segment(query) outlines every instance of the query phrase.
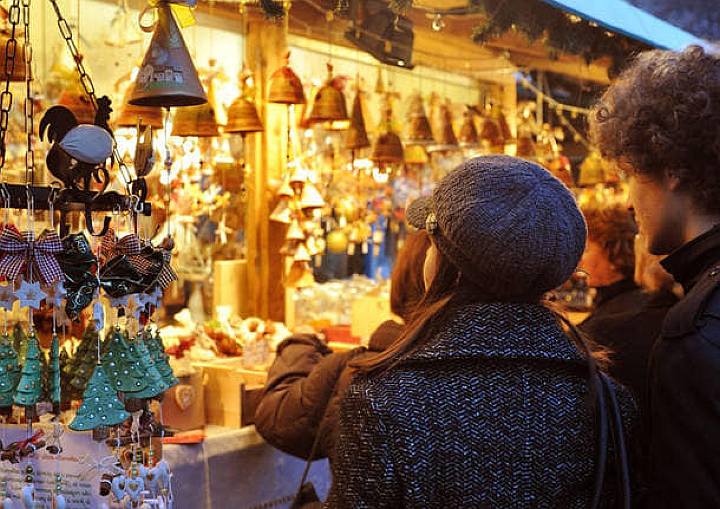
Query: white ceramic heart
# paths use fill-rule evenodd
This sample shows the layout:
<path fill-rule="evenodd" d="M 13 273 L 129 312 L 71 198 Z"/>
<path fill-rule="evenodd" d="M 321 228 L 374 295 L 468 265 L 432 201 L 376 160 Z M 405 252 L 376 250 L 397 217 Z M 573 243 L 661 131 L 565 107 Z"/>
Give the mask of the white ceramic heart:
<path fill-rule="evenodd" d="M 183 384 L 176 386 L 174 395 L 175 401 L 180 410 L 185 411 L 193 404 L 196 398 L 196 391 L 194 387 L 190 385 Z"/>
<path fill-rule="evenodd" d="M 113 477 L 111 485 L 111 490 L 117 502 L 120 502 L 125 496 L 125 489 L 126 479 L 124 475 L 118 475 Z"/>
<path fill-rule="evenodd" d="M 128 478 L 125 485 L 125 493 L 133 503 L 139 501 L 141 495 L 145 488 L 143 478 L 138 476 L 132 478 Z"/>

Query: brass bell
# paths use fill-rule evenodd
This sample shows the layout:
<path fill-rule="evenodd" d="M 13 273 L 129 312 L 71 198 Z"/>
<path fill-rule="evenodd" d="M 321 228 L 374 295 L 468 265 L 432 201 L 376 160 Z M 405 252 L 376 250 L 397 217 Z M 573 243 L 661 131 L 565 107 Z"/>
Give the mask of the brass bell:
<path fill-rule="evenodd" d="M 167 0 L 160 0 L 157 5 L 158 18 L 154 28 L 154 33 L 137 77 L 132 95 L 129 102 L 134 105 L 144 106 L 167 107 L 200 105 L 206 103 L 207 99 L 191 57 Z M 142 28 L 147 31 L 152 28 Z"/>
<path fill-rule="evenodd" d="M 224 128 L 224 132 L 229 133 L 236 133 L 243 134 L 263 131 L 264 127 L 259 115 L 255 104 L 251 99 L 248 89 L 247 82 L 250 78 L 249 72 L 245 71 L 241 78 L 242 85 L 240 94 L 230 106 L 227 115 L 227 123 Z"/>
<path fill-rule="evenodd" d="M 332 75 L 332 65 L 327 63 L 328 74 L 328 78 L 324 85 L 316 92 L 313 101 L 312 109 L 307 121 L 311 124 L 322 122 L 327 122 L 348 121 L 348 116 L 345 98 L 343 93 L 338 87 Z"/>
<path fill-rule="evenodd" d="M 313 209 L 325 207 L 325 202 L 316 186 L 309 182 L 303 186 L 303 188 L 300 200 L 300 207 L 303 209 Z"/>
<path fill-rule="evenodd" d="M 439 109 L 439 122 L 436 136 L 435 137 L 437 143 L 428 147 L 428 152 L 446 151 L 458 148 L 458 141 L 453 128 L 452 121 L 452 116 L 448 104 L 442 104 Z"/>
<path fill-rule="evenodd" d="M 270 103 L 293 104 L 305 104 L 306 101 L 302 84 L 299 78 L 289 66 L 289 52 L 286 56 L 286 64 L 275 71 L 271 74 L 267 99 Z"/>
<path fill-rule="evenodd" d="M 379 135 L 373 147 L 372 154 L 370 158 L 373 161 L 379 163 L 402 163 L 404 160 L 404 152 L 403 145 L 398 135 L 391 131 L 388 131 Z"/>
<path fill-rule="evenodd" d="M 500 130 L 501 136 L 502 134 L 503 144 L 510 142 L 513 138 L 512 133 L 508 124 L 505 116 L 500 106 L 493 107 L 493 117 L 496 121 Z"/>
<path fill-rule="evenodd" d="M 196 106 L 191 106 L 179 108 L 175 114 L 173 122 L 172 136 L 187 137 L 213 137 L 219 135 L 219 128 L 215 116 L 214 108 L 208 103 Z"/>
<path fill-rule="evenodd" d="M 482 142 L 492 147 L 505 144 L 502 138 L 502 134 L 498 125 L 495 120 L 486 117 L 483 122 L 480 138 Z"/>
<path fill-rule="evenodd" d="M 428 162 L 429 158 L 427 153 L 424 147 L 419 145 L 406 145 L 404 151 L 404 159 L 406 164 L 424 164 Z"/>
<path fill-rule="evenodd" d="M 129 99 L 132 94 L 134 84 L 130 83 L 125 93 L 122 104 L 119 109 L 115 122 L 116 127 L 136 127 L 139 119 L 143 126 L 150 126 L 155 129 L 162 129 L 164 125 L 162 109 L 158 107 L 144 106 L 138 106 L 129 103 Z"/>
<path fill-rule="evenodd" d="M 479 143 L 479 138 L 472 112 L 466 110 L 463 115 L 463 121 L 458 138 L 461 146 L 465 148 L 469 148 L 476 147 Z"/>
<path fill-rule="evenodd" d="M 93 124 L 95 120 L 95 109 L 89 98 L 85 94 L 78 86 L 77 89 L 67 89 L 62 92 L 58 100 L 58 104 L 66 107 L 73 113 L 80 124 Z"/>
<path fill-rule="evenodd" d="M 291 211 L 287 199 L 282 199 L 275 208 L 270 216 L 270 220 L 276 222 L 290 225 L 292 222 Z"/>
<path fill-rule="evenodd" d="M 533 158 L 537 156 L 537 149 L 532 134 L 531 127 L 522 125 L 518 129 L 518 136 L 516 153 L 517 157 L 526 158 Z"/>
<path fill-rule="evenodd" d="M 407 143 L 413 145 L 427 145 L 435 142 L 427 115 L 420 95 L 416 94 L 412 99 L 408 111 L 408 119 L 409 123 L 408 132 L 406 139 Z"/>
<path fill-rule="evenodd" d="M 345 148 L 352 150 L 359 150 L 370 146 L 362 110 L 361 94 L 358 90 L 354 99 L 350 124 L 345 137 Z"/>

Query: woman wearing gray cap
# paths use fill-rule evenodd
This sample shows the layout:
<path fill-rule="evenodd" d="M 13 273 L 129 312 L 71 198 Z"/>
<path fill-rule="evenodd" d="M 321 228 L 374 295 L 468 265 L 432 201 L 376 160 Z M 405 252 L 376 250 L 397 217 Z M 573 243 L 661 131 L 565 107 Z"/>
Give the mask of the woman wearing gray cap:
<path fill-rule="evenodd" d="M 439 182 L 432 198 L 415 202 L 408 210 L 408 223 L 428 231 L 433 241 L 424 266 L 427 291 L 419 311 L 397 341 L 382 355 L 355 363 L 357 373 L 342 402 L 340 432 L 332 466 L 334 479 L 326 508 L 551 508 L 630 507 L 630 475 L 626 459 L 629 432 L 634 426 L 635 406 L 627 392 L 599 372 L 590 350 L 580 335 L 542 302 L 546 293 L 565 282 L 576 267 L 585 247 L 586 225 L 571 193 L 561 182 L 535 163 L 505 156 L 489 156 L 469 160 Z"/>

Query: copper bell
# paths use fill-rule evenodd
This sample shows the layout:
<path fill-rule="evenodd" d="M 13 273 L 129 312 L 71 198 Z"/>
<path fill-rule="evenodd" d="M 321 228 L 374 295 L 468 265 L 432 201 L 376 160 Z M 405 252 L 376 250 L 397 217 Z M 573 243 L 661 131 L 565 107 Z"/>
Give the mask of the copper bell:
<path fill-rule="evenodd" d="M 404 159 L 406 164 L 426 164 L 429 160 L 428 154 L 423 146 L 419 145 L 406 145 L 404 152 Z"/>
<path fill-rule="evenodd" d="M 116 127 L 136 127 L 139 119 L 143 126 L 150 126 L 155 129 L 162 129 L 164 125 L 162 108 L 157 107 L 130 105 L 129 98 L 131 97 L 134 85 L 131 82 L 126 91 L 115 122 Z"/>
<path fill-rule="evenodd" d="M 223 130 L 227 133 L 233 133 L 244 134 L 263 131 L 264 127 L 254 103 L 251 99 L 247 84 L 247 81 L 251 78 L 251 74 L 244 70 L 241 79 L 241 93 L 230 106 L 227 113 L 227 123 Z"/>
<path fill-rule="evenodd" d="M 267 99 L 270 103 L 293 104 L 305 104 L 306 101 L 302 84 L 299 78 L 289 66 L 289 52 L 286 56 L 286 64 L 275 71 L 271 74 Z"/>
<path fill-rule="evenodd" d="M 328 78 L 324 85 L 317 91 L 314 97 L 312 109 L 307 121 L 311 124 L 322 122 L 348 121 L 348 116 L 345 98 L 343 93 L 338 87 L 337 82 L 333 79 L 332 70 L 332 65 L 328 63 L 327 66 L 328 74 Z"/>
<path fill-rule="evenodd" d="M 350 150 L 359 150 L 370 146 L 362 110 L 361 93 L 359 90 L 354 99 L 349 129 L 347 131 L 345 139 L 345 147 Z"/>
<path fill-rule="evenodd" d="M 58 104 L 66 107 L 73 113 L 80 124 L 93 124 L 95 120 L 95 109 L 91 101 L 79 87 L 76 88 L 63 90 L 58 100 Z"/>
<path fill-rule="evenodd" d="M 436 144 L 429 146 L 427 150 L 431 152 L 452 150 L 458 148 L 458 141 L 453 129 L 452 120 L 452 115 L 449 106 L 446 104 L 441 104 L 439 111 L 439 119 L 438 132 L 436 138 Z"/>
<path fill-rule="evenodd" d="M 388 131 L 379 135 L 373 147 L 372 154 L 370 158 L 373 161 L 379 163 L 402 163 L 404 160 L 404 148 L 399 136 L 392 131 Z"/>
<path fill-rule="evenodd" d="M 481 140 L 486 144 L 492 147 L 496 147 L 504 144 L 504 142 L 500 128 L 494 119 L 485 117 L 480 135 Z"/>
<path fill-rule="evenodd" d="M 208 100 L 205 104 L 178 108 L 173 119 L 173 123 L 172 136 L 189 137 L 213 137 L 219 135 L 219 127 L 216 116 L 214 105 L 217 101 L 214 101 L 213 84 L 211 80 L 208 90 Z"/>
<path fill-rule="evenodd" d="M 435 142 L 430 125 L 430 123 L 425 111 L 421 96 L 417 93 L 411 100 L 408 112 L 408 117 L 409 125 L 407 139 L 407 143 L 413 145 L 428 145 Z"/>
<path fill-rule="evenodd" d="M 461 146 L 465 148 L 470 148 L 478 146 L 479 142 L 479 138 L 472 112 L 467 109 L 463 114 L 464 117 L 458 138 Z"/>
<path fill-rule="evenodd" d="M 129 102 L 133 105 L 163 107 L 192 106 L 206 103 L 207 99 L 191 57 L 170 7 L 169 2 L 162 0 L 157 3 L 158 20 L 154 26 L 153 36 L 137 77 L 132 95 Z M 142 28 L 147 31 L 151 29 Z"/>

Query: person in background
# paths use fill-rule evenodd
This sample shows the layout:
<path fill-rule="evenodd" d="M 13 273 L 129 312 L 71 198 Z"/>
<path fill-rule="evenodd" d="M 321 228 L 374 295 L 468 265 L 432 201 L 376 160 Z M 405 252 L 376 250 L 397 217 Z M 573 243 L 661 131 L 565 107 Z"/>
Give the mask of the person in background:
<path fill-rule="evenodd" d="M 592 137 L 604 157 L 613 162 L 628 176 L 630 203 L 650 254 L 668 255 L 661 264 L 684 289 L 685 295 L 667 314 L 650 358 L 649 379 L 650 494 L 647 507 L 680 509 L 720 507 L 720 56 L 698 46 L 690 46 L 681 52 L 653 50 L 639 54 L 631 64 L 608 88 L 589 117 Z"/>
<path fill-rule="evenodd" d="M 576 268 L 585 246 L 586 226 L 572 194 L 557 178 L 535 163 L 503 155 L 471 158 L 440 181 L 431 198 L 418 200 L 408 208 L 407 221 L 416 228 L 425 229 L 433 240 L 425 261 L 426 293 L 416 314 L 393 345 L 379 356 L 352 361 L 357 372 L 342 401 L 339 432 L 332 464 L 333 483 L 325 508 L 537 508 L 541 507 L 590 508 L 595 494 L 608 496 L 617 484 L 608 470 L 605 485 L 595 482 L 596 450 L 608 451 L 606 446 L 596 447 L 595 402 L 588 395 L 588 373 L 595 361 L 585 340 L 578 334 L 568 334 L 561 323 L 571 327 L 543 303 L 544 294 L 564 283 Z M 633 427 L 633 401 L 626 390 L 617 386 L 617 397 L 624 403 L 618 441 Z"/>
<path fill-rule="evenodd" d="M 608 366 L 608 372 L 617 381 L 631 389 L 641 409 L 645 409 L 648 361 L 652 347 L 659 335 L 661 326 L 666 313 L 677 300 L 672 292 L 673 280 L 636 240 L 636 225 L 627 206 L 617 203 L 583 208 L 588 227 L 588 243 L 580 265 L 588 274 L 589 285 L 596 289 L 595 307 L 591 315 L 578 327 L 597 344 L 606 348 L 610 353 L 611 361 Z"/>
<path fill-rule="evenodd" d="M 370 338 L 367 349 L 362 347 L 346 352 L 333 353 L 323 340 L 313 334 L 297 334 L 283 341 L 277 348 L 277 356 L 269 371 L 266 385 L 255 414 L 255 425 L 258 432 L 273 446 L 285 452 L 304 459 L 309 458 L 316 436 L 320 434 L 317 451 L 313 458 L 331 457 L 334 446 L 340 400 L 351 377 L 343 373 L 350 359 L 371 356 L 383 351 L 396 340 L 404 325 L 393 320 L 388 320 L 380 325 Z M 398 254 L 391 278 L 390 303 L 392 312 L 404 321 L 409 321 L 425 291 L 423 273 L 425 254 L 430 244 L 428 237 L 423 231 L 408 235 L 402 248 Z"/>

